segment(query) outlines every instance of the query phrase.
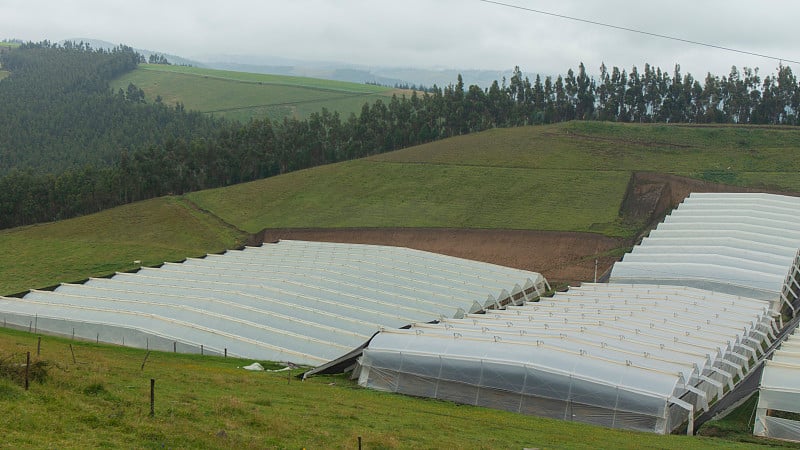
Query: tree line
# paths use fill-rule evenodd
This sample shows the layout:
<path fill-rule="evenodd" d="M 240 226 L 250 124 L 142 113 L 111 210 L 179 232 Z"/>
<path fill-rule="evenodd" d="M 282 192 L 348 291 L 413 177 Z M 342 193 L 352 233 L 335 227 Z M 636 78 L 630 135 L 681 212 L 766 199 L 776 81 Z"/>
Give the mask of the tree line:
<path fill-rule="evenodd" d="M 256 119 L 243 123 L 225 121 L 146 100 L 136 85 L 112 93 L 107 81 L 143 61 L 141 56 L 124 47 L 106 53 L 78 45 L 27 44 L 3 55 L 4 68 L 10 60 L 12 76 L 0 83 L 0 111 L 18 126 L 32 126 L 22 137 L 11 143 L 0 141 L 0 156 L 25 161 L 12 144 L 38 155 L 26 165 L 10 160 L 10 169 L 0 181 L 0 227 L 4 228 L 71 217 L 139 200 L 250 181 L 318 165 L 347 160 L 486 129 L 577 120 L 599 120 L 624 122 L 798 124 L 800 88 L 789 67 L 779 66 L 777 74 L 760 78 L 757 70 L 733 68 L 727 77 L 707 76 L 702 84 L 676 66 L 671 75 L 647 64 L 641 74 L 635 67 L 628 71 L 601 66 L 598 78 L 588 76 L 583 64 L 563 76 L 528 79 L 517 67 L 509 80 L 495 81 L 488 89 L 464 85 L 460 75 L 454 85 L 365 104 L 359 113 L 345 117 L 325 109 L 302 120 L 288 117 L 280 121 Z M 58 77 L 53 65 L 82 70 L 55 53 L 70 53 L 92 72 Z M 41 96 L 33 110 L 25 108 L 22 100 L 6 96 L 8 79 L 31 99 Z M 40 64 L 30 77 L 37 80 L 38 90 L 21 81 L 25 59 L 31 65 Z M 52 107 L 46 101 L 41 86 L 62 94 Z M 60 161 L 42 170 L 35 158 Z M 85 158 L 62 158 L 77 152 Z M 6 97 L 18 110 L 2 104 Z"/>

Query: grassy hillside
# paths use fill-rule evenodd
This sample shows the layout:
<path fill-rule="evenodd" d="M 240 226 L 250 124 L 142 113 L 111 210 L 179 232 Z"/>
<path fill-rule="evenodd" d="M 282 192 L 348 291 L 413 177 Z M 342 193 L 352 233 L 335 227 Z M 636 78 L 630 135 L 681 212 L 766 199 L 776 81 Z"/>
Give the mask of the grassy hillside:
<path fill-rule="evenodd" d="M 4 408 L 0 423 L 3 430 L 3 445 L 20 448 L 356 448 L 360 435 L 364 448 L 599 448 L 747 448 L 744 444 L 712 438 L 655 435 L 614 430 L 575 423 L 531 417 L 506 412 L 365 390 L 344 377 L 316 377 L 303 382 L 287 379 L 287 372 L 250 372 L 237 368 L 253 361 L 152 352 L 148 357 L 145 351 L 46 337 L 42 338 L 40 359 L 49 363 L 49 378 L 42 383 L 33 382 L 28 391 L 6 377 L 0 377 L 0 404 Z M 9 368 L 24 358 L 28 351 L 36 362 L 37 337 L 30 334 L 0 328 L 0 360 Z M 155 379 L 155 415 L 150 417 L 150 379 Z"/>
<path fill-rule="evenodd" d="M 114 81 L 112 89 L 126 88 L 130 82 L 144 90 L 147 100 L 152 102 L 159 94 L 165 103 L 172 104 L 182 102 L 188 110 L 195 110 L 242 121 L 265 117 L 278 121 L 286 116 L 304 118 L 313 112 L 318 112 L 324 107 L 332 111 L 339 111 L 345 118 L 351 113 L 359 113 L 364 102 L 372 102 L 380 98 L 387 102 L 392 94 L 400 91 L 385 87 L 309 78 L 204 69 L 191 67 L 146 64 Z"/>
<path fill-rule="evenodd" d="M 31 289 L 132 269 L 137 259 L 144 265 L 152 265 L 220 251 L 241 245 L 244 238 L 240 233 L 225 226 L 211 216 L 198 212 L 179 198 L 166 197 L 120 207 L 96 214 L 54 223 L 43 224 L 0 231 L 0 295 L 8 295 Z"/>
<path fill-rule="evenodd" d="M 244 230 L 255 232 L 264 228 L 343 227 L 433 227 L 586 231 L 605 231 L 612 235 L 626 234 L 627 230 L 617 229 L 617 212 L 630 176 L 621 170 L 597 173 L 556 169 L 547 171 L 521 167 L 469 166 L 457 164 L 394 163 L 368 159 L 320 167 L 223 189 L 210 190 L 189 194 L 190 199 Z"/>
<path fill-rule="evenodd" d="M 355 161 L 325 166 L 241 185 L 189 194 L 185 197 L 238 229 L 253 233 L 265 228 L 396 227 L 430 227 L 575 231 L 588 231 L 628 238 L 636 232 L 635 224 L 624 224 L 617 215 L 632 170 L 668 172 L 743 185 L 767 187 L 788 191 L 800 191 L 800 130 L 791 128 L 654 126 L 575 122 L 561 125 L 492 130 Z M 139 203 L 64 222 L 0 231 L 0 290 L 2 295 L 132 268 L 134 259 L 150 265 L 234 247 L 245 237 L 211 216 L 197 212 L 180 198 L 166 198 Z"/>
<path fill-rule="evenodd" d="M 361 160 L 317 168 L 228 188 L 192 193 L 189 198 L 234 225 L 253 233 L 263 228 L 294 227 L 430 227 L 495 228 L 570 231 L 592 231 L 614 236 L 631 236 L 636 230 L 619 222 L 618 211 L 631 173 L 635 170 L 672 173 L 710 181 L 788 191 L 800 191 L 800 129 L 791 128 L 667 126 L 574 122 L 565 124 L 493 130 L 414 147 Z"/>
<path fill-rule="evenodd" d="M 622 171 L 648 171 L 677 174 L 705 180 L 745 186 L 768 187 L 781 190 L 800 191 L 800 129 L 791 127 L 655 125 L 619 124 L 596 122 L 571 122 L 558 125 L 507 129 L 496 129 L 376 156 L 373 160 L 383 162 L 438 164 L 460 164 L 473 166 L 514 167 L 542 170 L 556 169 L 589 172 Z"/>

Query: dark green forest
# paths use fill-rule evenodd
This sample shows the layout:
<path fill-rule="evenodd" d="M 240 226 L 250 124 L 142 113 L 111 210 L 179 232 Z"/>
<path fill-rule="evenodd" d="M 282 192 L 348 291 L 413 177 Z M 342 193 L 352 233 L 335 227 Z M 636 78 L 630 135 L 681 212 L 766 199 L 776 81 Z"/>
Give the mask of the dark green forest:
<path fill-rule="evenodd" d="M 12 74 L 0 84 L 0 228 L 58 220 L 148 198 L 234 184 L 319 165 L 362 157 L 485 129 L 578 120 L 630 122 L 767 124 L 800 125 L 800 87 L 789 67 L 779 66 L 776 75 L 760 76 L 757 69 L 732 69 L 727 76 L 708 75 L 701 81 L 675 67 L 670 73 L 646 64 L 643 71 L 601 67 L 597 78 L 589 75 L 583 64 L 563 76 L 528 79 L 517 67 L 509 80 L 496 81 L 491 87 L 465 86 L 459 75 L 456 83 L 443 88 L 434 86 L 421 93 L 363 105 L 361 113 L 344 117 L 325 109 L 304 120 L 230 122 L 149 100 L 136 85 L 113 92 L 108 82 L 144 61 L 143 57 L 124 45 L 108 51 L 71 43 L 57 45 L 45 42 L 27 44 L 0 53 L 0 64 Z"/>

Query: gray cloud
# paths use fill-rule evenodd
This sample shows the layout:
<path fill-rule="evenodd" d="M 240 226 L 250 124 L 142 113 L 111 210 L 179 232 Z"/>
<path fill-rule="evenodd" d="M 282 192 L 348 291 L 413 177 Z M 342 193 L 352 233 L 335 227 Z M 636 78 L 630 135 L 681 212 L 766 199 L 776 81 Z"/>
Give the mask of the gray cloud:
<path fill-rule="evenodd" d="M 700 79 L 709 71 L 720 76 L 728 73 L 731 65 L 762 68 L 768 74 L 778 66 L 777 61 L 697 46 L 489 4 L 477 0 L 397 1 L 336 0 L 250 1 L 158 1 L 78 0 L 58 2 L 38 0 L 4 0 L 0 5 L 0 37 L 39 41 L 81 37 L 99 39 L 195 58 L 213 54 L 266 55 L 298 59 L 339 61 L 370 66 L 439 67 L 466 69 L 508 69 L 518 64 L 527 73 L 558 74 L 583 61 L 593 75 L 602 62 L 624 68 L 642 67 L 646 62 L 671 72 L 676 62 Z M 800 16 L 800 4 L 791 0 L 777 0 L 762 4 L 715 0 L 694 1 L 676 0 L 661 3 L 608 0 L 604 2 L 576 1 L 506 0 L 520 6 L 746 50 L 800 61 L 796 48 L 795 20 Z"/>

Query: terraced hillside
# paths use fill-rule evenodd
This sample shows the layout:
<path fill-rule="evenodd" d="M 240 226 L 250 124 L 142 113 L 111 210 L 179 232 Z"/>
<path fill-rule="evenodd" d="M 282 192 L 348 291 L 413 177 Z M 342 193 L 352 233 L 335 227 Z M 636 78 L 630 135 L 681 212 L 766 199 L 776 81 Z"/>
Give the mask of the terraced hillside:
<path fill-rule="evenodd" d="M 135 70 L 117 79 L 112 85 L 112 89 L 126 89 L 131 82 L 144 91 L 147 101 L 154 101 L 159 95 L 166 104 L 182 103 L 185 108 L 245 122 L 251 118 L 268 117 L 273 120 L 280 120 L 285 117 L 305 118 L 312 113 L 321 111 L 324 106 L 330 111 L 338 111 L 343 117 L 360 112 L 364 103 L 382 99 L 386 102 L 395 94 L 411 93 L 385 87 L 370 85 L 300 77 L 258 74 L 169 65 L 142 64 Z"/>

